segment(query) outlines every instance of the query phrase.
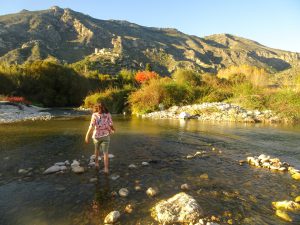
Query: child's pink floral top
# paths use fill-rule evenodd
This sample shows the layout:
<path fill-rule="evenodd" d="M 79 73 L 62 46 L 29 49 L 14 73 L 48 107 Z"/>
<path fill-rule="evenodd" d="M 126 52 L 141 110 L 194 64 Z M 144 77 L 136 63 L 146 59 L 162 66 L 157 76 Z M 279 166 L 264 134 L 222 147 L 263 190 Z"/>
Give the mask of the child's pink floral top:
<path fill-rule="evenodd" d="M 97 113 L 93 113 L 92 116 L 90 124 L 90 127 L 93 127 L 94 129 L 93 133 L 92 138 L 98 138 L 102 137 L 107 136 L 111 133 L 111 126 L 113 125 L 112 118 L 110 113 L 105 113 L 101 114 Z"/>

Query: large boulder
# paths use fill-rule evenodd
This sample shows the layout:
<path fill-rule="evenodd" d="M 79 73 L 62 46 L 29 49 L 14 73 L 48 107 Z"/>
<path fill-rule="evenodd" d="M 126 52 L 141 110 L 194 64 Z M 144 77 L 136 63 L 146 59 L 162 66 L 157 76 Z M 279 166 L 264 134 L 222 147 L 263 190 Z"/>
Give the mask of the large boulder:
<path fill-rule="evenodd" d="M 186 223 L 194 223 L 199 220 L 199 218 L 203 215 L 203 211 L 195 199 L 191 196 L 183 192 L 181 192 L 166 200 L 163 200 L 157 203 L 152 209 L 152 217 L 158 222 L 163 224 Z"/>

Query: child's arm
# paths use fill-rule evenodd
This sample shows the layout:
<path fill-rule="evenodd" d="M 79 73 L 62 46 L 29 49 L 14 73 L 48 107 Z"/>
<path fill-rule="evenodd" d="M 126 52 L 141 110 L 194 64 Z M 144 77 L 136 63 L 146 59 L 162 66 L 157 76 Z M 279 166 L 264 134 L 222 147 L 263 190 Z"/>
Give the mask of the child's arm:
<path fill-rule="evenodd" d="M 91 120 L 91 121 L 85 137 L 85 143 L 89 143 L 89 139 L 92 131 L 93 131 L 95 124 L 95 118 L 93 114 Z"/>
<path fill-rule="evenodd" d="M 94 128 L 90 126 L 88 129 L 88 130 L 85 137 L 85 143 L 89 143 L 89 141 L 90 135 L 93 129 Z"/>

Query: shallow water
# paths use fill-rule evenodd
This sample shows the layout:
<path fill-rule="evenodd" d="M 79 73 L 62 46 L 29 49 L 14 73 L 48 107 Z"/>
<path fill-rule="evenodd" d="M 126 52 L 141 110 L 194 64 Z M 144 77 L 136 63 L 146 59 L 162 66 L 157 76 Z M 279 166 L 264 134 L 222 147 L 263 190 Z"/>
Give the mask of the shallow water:
<path fill-rule="evenodd" d="M 48 121 L 25 122 L 0 126 L 0 225 L 16 225 L 51 225 L 102 224 L 106 214 L 112 210 L 124 211 L 126 204 L 131 203 L 136 207 L 131 215 L 123 214 L 119 224 L 156 224 L 150 215 L 150 208 L 159 200 L 180 192 L 180 184 L 189 183 L 193 187 L 188 193 L 194 197 L 202 207 L 206 217 L 216 216 L 221 218 L 220 224 L 226 223 L 228 219 L 232 219 L 234 224 L 287 224 L 276 217 L 271 205 L 272 201 L 291 199 L 300 194 L 300 182 L 295 181 L 286 173 L 276 173 L 263 169 L 254 168 L 247 165 L 241 166 L 237 161 L 250 155 L 267 154 L 277 157 L 296 166 L 300 167 L 300 126 L 222 123 L 206 123 L 194 120 L 187 121 L 171 120 L 147 120 L 117 116 L 114 120 L 117 131 L 111 138 L 110 152 L 116 156 L 110 162 L 111 174 L 116 174 L 121 176 L 115 181 L 91 168 L 83 174 L 77 175 L 69 171 L 63 174 L 42 175 L 43 170 L 57 162 L 78 159 L 87 168 L 87 160 L 93 152 L 92 144 L 87 145 L 83 143 L 84 137 L 89 121 L 88 115 L 74 118 L 60 118 Z M 208 150 L 208 157 L 203 158 L 185 159 L 186 155 L 200 150 Z M 123 187 L 129 188 L 130 194 L 127 198 L 113 197 L 111 193 Z M 145 193 L 145 189 L 151 186 L 159 187 L 160 192 L 158 196 L 150 199 Z M 28 175 L 17 174 L 20 168 L 33 168 Z M 138 192 L 133 189 L 137 181 L 141 184 L 143 191 Z M 199 178 L 202 173 L 207 173 L 210 179 L 206 180 Z M 138 169 L 129 169 L 128 165 L 133 163 L 137 165 Z M 151 166 L 141 166 L 142 161 L 149 161 Z M 97 182 L 91 183 L 89 178 L 97 178 Z M 211 151 L 213 146 L 218 151 Z"/>

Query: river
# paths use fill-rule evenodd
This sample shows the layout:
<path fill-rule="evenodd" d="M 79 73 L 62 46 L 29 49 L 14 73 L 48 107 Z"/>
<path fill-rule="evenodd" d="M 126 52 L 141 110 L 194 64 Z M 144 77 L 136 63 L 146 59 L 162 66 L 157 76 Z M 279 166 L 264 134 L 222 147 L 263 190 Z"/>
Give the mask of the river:
<path fill-rule="evenodd" d="M 271 204 L 272 201 L 291 200 L 299 194 L 300 182 L 293 180 L 288 173 L 275 172 L 246 165 L 240 166 L 238 160 L 263 153 L 279 158 L 299 168 L 300 164 L 300 126 L 229 123 L 207 123 L 194 120 L 185 121 L 179 120 L 153 120 L 113 116 L 117 132 L 111 136 L 110 152 L 116 156 L 110 160 L 110 174 L 121 176 L 116 181 L 91 168 L 79 175 L 69 171 L 60 174 L 42 175 L 44 170 L 57 162 L 76 159 L 87 168 L 87 161 L 93 153 L 93 143 L 84 144 L 84 136 L 89 123 L 89 116 L 79 116 L 75 117 L 62 117 L 46 121 L 24 122 L 12 124 L 0 124 L 0 225 L 50 225 L 102 224 L 106 214 L 113 210 L 123 211 L 128 202 L 135 207 L 131 214 L 123 214 L 119 223 L 123 225 L 146 224 L 156 224 L 150 215 L 150 208 L 161 199 L 168 198 L 181 191 L 179 186 L 185 182 L 192 186 L 188 193 L 198 201 L 207 217 L 215 216 L 221 218 L 220 225 L 231 219 L 234 224 L 287 224 L 276 216 Z M 186 159 L 186 155 L 203 150 L 208 151 L 207 157 L 190 159 Z M 150 198 L 144 193 L 149 186 L 158 188 L 160 192 L 156 197 Z M 123 198 L 111 194 L 124 187 L 130 190 L 129 197 Z M 142 186 L 143 191 L 135 191 L 134 187 L 137 182 Z M 18 173 L 19 169 L 29 169 L 30 173 L 24 174 Z M 208 173 L 208 179 L 201 179 L 200 174 Z M 150 162 L 150 166 L 141 166 L 142 161 Z M 127 168 L 129 164 L 137 165 L 136 169 Z M 90 178 L 97 178 L 97 182 L 91 182 Z"/>

